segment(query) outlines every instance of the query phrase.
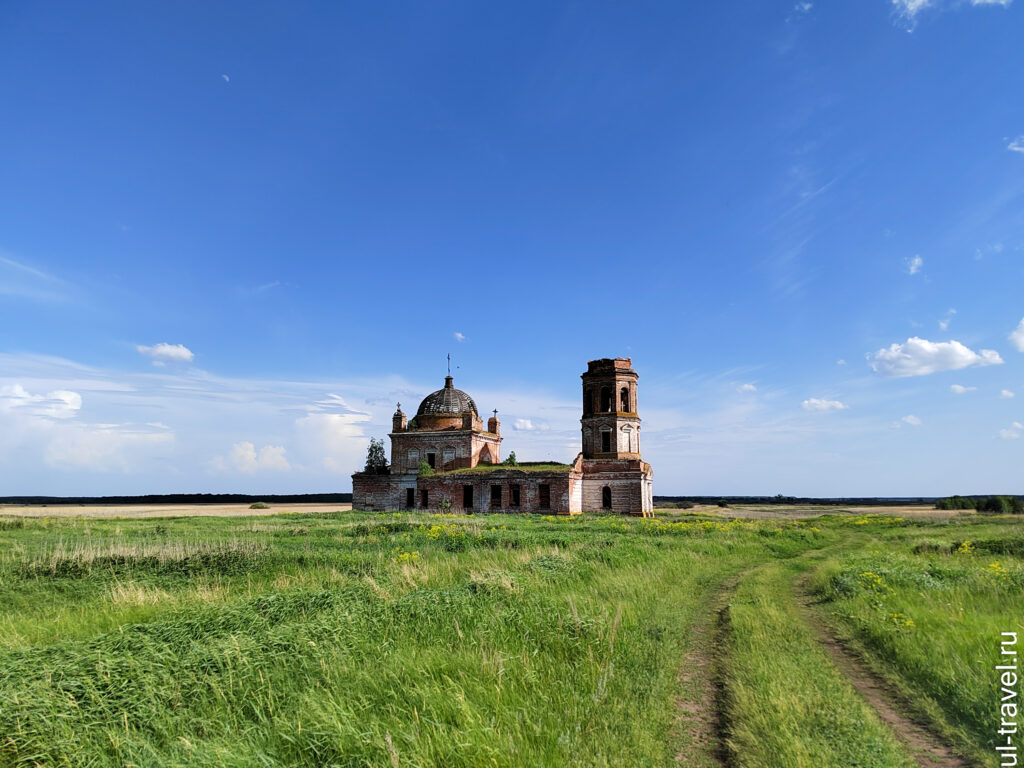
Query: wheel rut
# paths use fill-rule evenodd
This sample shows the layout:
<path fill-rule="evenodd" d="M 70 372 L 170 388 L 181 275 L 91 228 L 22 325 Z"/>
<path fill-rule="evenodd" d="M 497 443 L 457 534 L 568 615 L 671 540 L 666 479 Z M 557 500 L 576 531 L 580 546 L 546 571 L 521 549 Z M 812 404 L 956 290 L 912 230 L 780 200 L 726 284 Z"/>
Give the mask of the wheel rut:
<path fill-rule="evenodd" d="M 675 764 L 689 768 L 728 768 L 731 762 L 726 743 L 725 697 L 726 693 L 722 679 L 722 652 L 728 631 L 728 606 L 732 595 L 748 570 L 726 578 L 714 589 L 694 624 L 690 636 L 689 649 L 684 658 L 677 680 L 680 693 L 676 699 L 675 742 L 680 745 L 675 755 Z"/>
<path fill-rule="evenodd" d="M 907 708 L 900 695 L 872 671 L 861 659 L 857 653 L 842 642 L 814 609 L 812 601 L 802 582 L 794 583 L 794 598 L 807 624 L 835 665 L 869 704 L 907 750 L 909 754 L 921 768 L 970 768 L 971 764 L 962 758 L 927 726 L 905 714 Z"/>

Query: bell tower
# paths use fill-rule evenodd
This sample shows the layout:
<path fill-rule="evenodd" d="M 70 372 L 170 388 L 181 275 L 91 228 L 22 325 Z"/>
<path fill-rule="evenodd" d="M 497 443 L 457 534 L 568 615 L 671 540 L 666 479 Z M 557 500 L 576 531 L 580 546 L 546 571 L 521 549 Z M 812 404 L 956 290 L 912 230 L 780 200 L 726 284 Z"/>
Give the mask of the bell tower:
<path fill-rule="evenodd" d="M 583 390 L 582 445 L 583 459 L 602 459 L 606 460 L 637 459 L 641 458 L 639 441 L 641 420 L 637 412 L 637 385 L 638 375 L 631 367 L 631 358 L 615 358 L 589 361 L 587 371 L 581 375 Z"/>

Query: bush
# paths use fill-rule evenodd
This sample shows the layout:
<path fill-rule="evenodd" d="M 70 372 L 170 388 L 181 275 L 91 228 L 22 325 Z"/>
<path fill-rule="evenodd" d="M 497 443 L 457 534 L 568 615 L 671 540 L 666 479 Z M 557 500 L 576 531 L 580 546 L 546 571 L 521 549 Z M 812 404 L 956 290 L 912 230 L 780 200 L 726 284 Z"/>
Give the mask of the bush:
<path fill-rule="evenodd" d="M 717 506 L 723 508 L 728 508 L 729 506 L 728 502 L 724 499 L 720 499 L 717 503 Z"/>
<path fill-rule="evenodd" d="M 250 505 L 249 509 L 263 510 L 270 509 L 270 505 L 261 501 L 260 502 L 256 502 Z"/>
<path fill-rule="evenodd" d="M 434 474 L 435 470 L 425 461 L 421 461 L 418 466 L 417 472 L 418 476 L 430 476 Z"/>
<path fill-rule="evenodd" d="M 504 461 L 502 465 L 511 466 L 518 466 L 518 461 L 516 455 L 513 450 Z"/>
<path fill-rule="evenodd" d="M 1000 495 L 990 497 L 978 501 L 977 512 L 1007 515 L 1024 513 L 1024 504 L 1019 497 Z"/>
<path fill-rule="evenodd" d="M 957 510 L 976 509 L 977 500 L 970 498 L 966 498 L 959 495 L 953 495 L 953 496 L 937 500 L 935 507 L 936 509 L 947 510 Z"/>

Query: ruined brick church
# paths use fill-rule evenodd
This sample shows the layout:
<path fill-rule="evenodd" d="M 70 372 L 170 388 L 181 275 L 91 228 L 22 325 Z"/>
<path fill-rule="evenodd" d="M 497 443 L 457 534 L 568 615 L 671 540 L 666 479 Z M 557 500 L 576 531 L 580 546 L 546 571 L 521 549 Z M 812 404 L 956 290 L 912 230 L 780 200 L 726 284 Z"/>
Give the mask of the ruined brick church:
<path fill-rule="evenodd" d="M 571 514 L 601 510 L 644 516 L 653 514 L 652 467 L 642 459 L 639 445 L 641 424 L 637 403 L 637 373 L 632 369 L 630 357 L 590 361 L 583 376 L 582 450 L 571 464 L 525 463 L 513 466 L 501 464 L 501 439 L 497 410 L 487 421 L 486 430 L 473 398 L 455 387 L 449 374 L 443 387 L 424 398 L 411 421 L 399 406 L 393 416 L 390 471 L 380 473 L 360 472 L 353 475 L 353 508 L 361 510 L 435 509 L 450 505 L 453 511 L 478 512 L 537 512 L 549 514 Z M 423 462 L 431 469 L 421 471 Z"/>

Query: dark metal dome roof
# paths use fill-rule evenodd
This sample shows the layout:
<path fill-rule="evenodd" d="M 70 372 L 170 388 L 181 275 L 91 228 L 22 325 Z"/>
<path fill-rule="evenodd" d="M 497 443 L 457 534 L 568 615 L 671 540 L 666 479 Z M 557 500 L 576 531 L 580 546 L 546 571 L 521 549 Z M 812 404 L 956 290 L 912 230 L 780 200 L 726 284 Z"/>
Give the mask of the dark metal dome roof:
<path fill-rule="evenodd" d="M 469 411 L 478 416 L 477 406 L 471 397 L 466 393 L 453 387 L 453 377 L 447 375 L 444 388 L 430 394 L 421 402 L 416 415 L 457 415 Z"/>

